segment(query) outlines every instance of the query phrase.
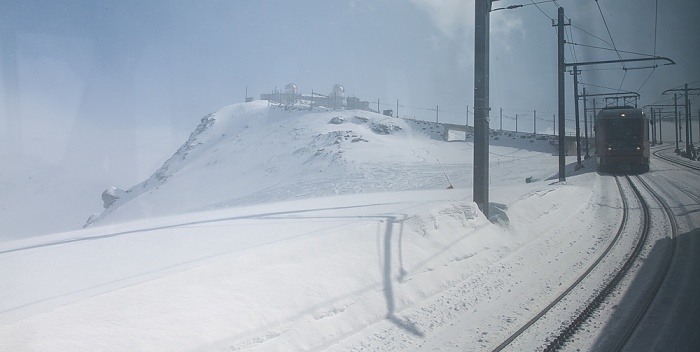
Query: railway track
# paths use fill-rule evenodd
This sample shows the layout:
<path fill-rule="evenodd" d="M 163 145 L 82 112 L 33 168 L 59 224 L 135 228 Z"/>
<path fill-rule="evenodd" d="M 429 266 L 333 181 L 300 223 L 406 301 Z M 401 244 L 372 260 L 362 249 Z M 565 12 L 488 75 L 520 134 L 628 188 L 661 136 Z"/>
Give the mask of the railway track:
<path fill-rule="evenodd" d="M 673 164 L 680 165 L 686 168 L 698 171 L 700 171 L 700 164 L 688 159 L 684 159 L 680 157 L 665 155 L 663 152 L 671 149 L 669 147 L 664 149 L 660 149 L 653 152 L 654 156 L 660 159 Z"/>
<path fill-rule="evenodd" d="M 621 351 L 632 335 L 648 311 L 667 275 L 669 271 L 673 257 L 675 253 L 676 244 L 676 240 L 678 236 L 678 225 L 672 209 L 661 195 L 646 181 L 640 176 L 635 177 L 651 195 L 656 199 L 663 209 L 671 225 L 671 229 L 670 238 L 672 242 L 667 252 L 660 271 L 651 284 L 652 288 L 649 293 L 645 298 L 642 305 L 638 310 L 631 323 L 627 328 L 618 343 L 615 347 L 614 351 Z M 648 203 L 644 202 L 647 209 L 645 212 L 648 212 Z"/>
<path fill-rule="evenodd" d="M 616 180 L 623 202 L 623 217 L 614 238 L 608 246 L 586 271 L 555 299 L 519 329 L 493 350 L 501 351 L 523 334 L 574 291 L 596 268 L 619 242 L 620 238 L 624 233 L 639 232 L 632 251 L 617 271 L 609 274 L 610 279 L 604 283 L 594 296 L 587 300 L 585 304 L 577 309 L 575 315 L 558 330 L 550 336 L 544 348 L 545 351 L 556 351 L 565 345 L 567 340 L 573 336 L 581 326 L 596 310 L 620 283 L 637 261 L 651 233 L 651 204 L 642 194 L 642 190 L 653 198 L 653 203 L 659 203 L 669 220 L 672 231 L 671 237 L 674 242 L 677 235 L 677 225 L 671 209 L 659 194 L 644 180 L 639 176 L 616 176 Z M 648 310 L 656 295 L 669 269 L 673 253 L 672 249 L 666 256 L 662 269 L 650 285 L 653 287 L 643 301 L 631 322 L 621 335 L 619 342 L 615 345 L 615 350 L 621 350 L 632 334 Z M 632 201 L 623 190 L 623 178 L 642 209 L 642 227 L 640 231 L 631 224 L 629 211 Z M 675 247 L 674 243 L 671 248 Z"/>

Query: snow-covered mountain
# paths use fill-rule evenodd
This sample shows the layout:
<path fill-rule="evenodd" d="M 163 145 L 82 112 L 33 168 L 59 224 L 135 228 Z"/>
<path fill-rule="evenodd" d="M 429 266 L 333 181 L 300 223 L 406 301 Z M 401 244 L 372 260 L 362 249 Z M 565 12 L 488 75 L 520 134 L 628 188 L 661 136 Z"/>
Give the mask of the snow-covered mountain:
<path fill-rule="evenodd" d="M 246 204 L 353 193 L 446 188 L 451 181 L 464 186 L 468 179 L 463 170 L 459 173 L 455 165 L 464 165 L 471 154 L 471 144 L 449 144 L 442 140 L 442 126 L 432 123 L 399 119 L 365 111 L 337 111 L 316 107 L 312 112 L 305 106 L 270 106 L 266 100 L 227 106 L 204 117 L 185 143 L 157 170 L 147 180 L 125 190 L 114 187 L 103 193 L 106 208 L 102 213 L 93 215 L 85 226 L 94 223 L 103 224 Z M 441 166 L 448 171 L 448 179 L 443 173 Z"/>
<path fill-rule="evenodd" d="M 91 218 L 92 225 L 80 230 L 0 243 L 0 292 L 0 347 L 10 350 L 278 350 L 463 350 L 465 340 L 477 349 L 488 349 L 526 318 L 512 312 L 534 309 L 558 292 L 550 288 L 582 269 L 609 238 L 620 214 L 613 179 L 598 179 L 590 164 L 563 184 L 547 180 L 556 174 L 556 161 L 550 141 L 523 134 L 493 133 L 490 162 L 492 214 L 499 215 L 494 223 L 488 221 L 471 200 L 472 143 L 448 134 L 436 123 L 398 119 L 368 112 L 268 106 L 265 101 L 231 105 L 203 118 L 184 144 L 146 180 L 125 190 L 110 188 L 102 194 L 107 209 Z"/>

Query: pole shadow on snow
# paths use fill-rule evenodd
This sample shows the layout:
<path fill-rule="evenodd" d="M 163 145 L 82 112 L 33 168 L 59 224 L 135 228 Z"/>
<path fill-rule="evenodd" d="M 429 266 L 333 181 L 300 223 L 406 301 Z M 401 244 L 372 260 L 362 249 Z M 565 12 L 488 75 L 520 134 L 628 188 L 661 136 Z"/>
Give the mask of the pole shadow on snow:
<path fill-rule="evenodd" d="M 390 217 L 385 215 L 327 216 L 304 216 L 307 212 L 329 211 L 395 204 L 399 202 L 380 203 L 335 207 L 324 207 L 285 211 L 261 213 L 184 222 L 167 225 L 144 228 L 83 237 L 71 238 L 25 246 L 0 250 L 0 255 L 27 250 L 49 247 L 72 243 L 100 240 L 122 236 L 143 233 L 150 231 L 226 222 L 227 221 L 258 219 L 375 219 L 387 221 Z M 152 270 L 142 271 L 133 275 L 115 277 L 88 287 L 84 287 L 48 297 L 43 298 L 0 310 L 0 315 L 11 312 L 21 310 L 34 305 L 64 299 L 69 303 L 75 300 L 76 295 L 85 294 L 91 296 L 111 287 L 131 284 L 142 281 L 156 273 L 190 266 L 208 260 L 230 254 L 230 250 L 221 251 L 183 261 L 173 263 L 158 267 Z M 284 241 L 310 234 L 317 231 L 312 231 L 273 241 L 277 242 Z M 248 249 L 270 244 L 271 242 L 265 242 L 245 248 Z"/>
<path fill-rule="evenodd" d="M 26 250 L 53 246 L 77 242 L 91 241 L 127 235 L 174 228 L 181 228 L 191 226 L 216 223 L 239 220 L 254 219 L 265 219 L 288 215 L 322 211 L 330 211 L 346 209 L 360 208 L 385 205 L 398 204 L 401 202 L 388 202 L 384 203 L 366 204 L 337 207 L 313 208 L 288 211 L 283 211 L 253 214 L 192 221 L 188 222 L 175 223 L 166 225 L 149 227 L 88 236 L 62 239 L 54 241 L 0 250 L 0 255 L 15 252 Z M 366 218 L 367 216 L 358 215 L 353 218 Z M 328 218 L 340 218 L 337 216 L 331 216 Z"/>
<path fill-rule="evenodd" d="M 582 160 L 582 168 L 577 169 L 577 162 L 573 162 L 565 165 L 564 173 L 566 177 L 579 175 L 588 173 L 593 172 L 597 172 L 597 166 L 595 158 L 589 158 L 591 159 Z M 546 179 L 546 181 L 553 181 L 559 179 L 559 172 L 553 175 Z M 532 180 L 533 182 L 538 180 Z"/>
<path fill-rule="evenodd" d="M 507 212 L 508 206 L 504 204 L 489 202 L 489 221 L 494 224 L 500 225 L 506 227 L 510 226 L 510 221 Z"/>
<path fill-rule="evenodd" d="M 400 224 L 399 237 L 399 252 L 398 256 L 400 265 L 399 276 L 399 282 L 407 274 L 403 267 L 402 250 L 403 222 L 407 217 L 397 220 L 397 216 L 389 216 L 386 220 L 386 227 L 384 235 L 384 251 L 383 274 L 383 289 L 387 307 L 387 319 L 400 328 L 410 333 L 415 336 L 422 337 L 425 335 L 416 327 L 416 324 L 407 319 L 403 319 L 395 315 L 395 302 L 392 275 L 392 237 L 395 222 Z"/>

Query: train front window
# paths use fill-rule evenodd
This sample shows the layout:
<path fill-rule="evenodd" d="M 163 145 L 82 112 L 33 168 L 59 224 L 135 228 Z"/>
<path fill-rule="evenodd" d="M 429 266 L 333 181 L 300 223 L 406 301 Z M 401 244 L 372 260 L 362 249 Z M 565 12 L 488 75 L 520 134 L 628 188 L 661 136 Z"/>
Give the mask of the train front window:
<path fill-rule="evenodd" d="M 607 141 L 608 147 L 617 150 L 632 150 L 641 145 L 642 141 L 641 140 L 639 121 L 623 119 L 618 120 L 611 120 L 607 122 Z"/>

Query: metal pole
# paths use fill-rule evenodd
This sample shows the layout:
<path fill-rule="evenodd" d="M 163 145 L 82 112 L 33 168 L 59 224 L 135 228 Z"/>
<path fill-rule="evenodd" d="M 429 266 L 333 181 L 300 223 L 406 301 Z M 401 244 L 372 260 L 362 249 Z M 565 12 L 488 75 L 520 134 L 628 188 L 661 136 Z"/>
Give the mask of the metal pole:
<path fill-rule="evenodd" d="M 536 110 L 533 110 L 533 134 L 537 134 L 536 127 L 536 122 L 537 118 L 536 114 Z"/>
<path fill-rule="evenodd" d="M 649 141 L 651 144 L 651 132 L 653 127 L 652 127 L 653 125 L 651 121 L 651 117 L 649 117 L 648 126 L 646 126 L 647 137 L 646 135 L 647 141 Z"/>
<path fill-rule="evenodd" d="M 586 88 L 584 86 L 583 91 L 583 106 L 584 122 L 584 126 L 585 148 L 585 154 L 584 159 L 588 159 L 590 158 L 589 149 L 589 142 L 587 114 Z"/>
<path fill-rule="evenodd" d="M 397 99 L 396 112 L 396 118 L 400 117 L 399 116 L 399 99 Z"/>
<path fill-rule="evenodd" d="M 566 180 L 565 171 L 565 118 L 565 78 L 564 80 L 566 68 L 564 60 L 564 7 L 558 7 L 558 21 L 557 25 L 558 43 L 558 101 L 559 139 L 559 181 L 561 182 Z"/>
<path fill-rule="evenodd" d="M 596 126 L 595 125 L 594 122 L 595 120 L 596 115 L 597 117 L 596 104 L 596 100 L 594 97 L 593 102 L 593 116 L 592 125 Z"/>
<path fill-rule="evenodd" d="M 502 112 L 502 108 L 500 108 L 500 130 L 502 133 L 502 120 L 503 116 Z"/>
<path fill-rule="evenodd" d="M 661 123 L 663 121 L 661 118 L 661 108 L 658 108 L 660 109 L 656 112 L 659 116 L 658 115 L 659 125 L 659 144 L 664 144 L 664 136 L 662 128 Z"/>
<path fill-rule="evenodd" d="M 690 138 L 690 120 L 689 116 L 690 108 L 689 104 L 688 87 L 687 83 L 686 83 L 684 88 L 685 98 L 685 108 L 686 130 L 686 154 L 689 158 L 691 154 L 690 151 L 691 147 Z"/>
<path fill-rule="evenodd" d="M 436 123 L 439 123 L 439 105 L 436 105 Z"/>
<path fill-rule="evenodd" d="M 690 108 L 691 104 L 690 100 L 688 100 L 688 130 L 690 137 L 690 149 L 692 149 L 696 146 L 693 145 L 693 130 L 692 132 L 693 126 L 693 109 Z"/>
<path fill-rule="evenodd" d="M 680 152 L 679 147 L 679 137 L 680 133 L 679 126 L 679 119 L 677 105 L 677 93 L 674 93 L 674 108 L 675 136 L 675 145 L 676 143 L 675 153 L 679 153 Z"/>
<path fill-rule="evenodd" d="M 577 170 L 583 167 L 581 159 L 581 148 L 580 129 L 580 125 L 578 95 L 578 73 L 577 66 L 573 66 L 574 96 L 575 123 L 576 135 L 577 160 L 576 170 Z"/>
<path fill-rule="evenodd" d="M 475 128 L 474 139 L 473 195 L 473 200 L 488 219 L 489 212 L 489 95 L 489 14 L 491 7 L 491 0 L 475 0 L 474 81 L 474 124 Z"/>
<path fill-rule="evenodd" d="M 518 130 L 518 115 L 516 112 L 515 119 L 515 131 L 517 134 Z"/>
<path fill-rule="evenodd" d="M 653 125 L 651 122 L 651 116 L 650 114 L 649 119 L 648 126 L 644 125 L 646 126 L 647 134 L 647 141 L 649 141 L 649 144 L 653 145 L 651 139 L 651 130 L 653 129 Z"/>
<path fill-rule="evenodd" d="M 657 143 L 657 139 L 656 122 L 656 118 L 654 108 L 651 108 L 651 122 L 652 128 L 653 144 L 651 145 L 656 145 Z"/>
<path fill-rule="evenodd" d="M 688 112 L 689 130 L 689 134 L 690 146 L 692 150 L 694 147 L 693 143 L 692 128 L 692 114 L 691 103 L 692 102 L 688 101 Z"/>

